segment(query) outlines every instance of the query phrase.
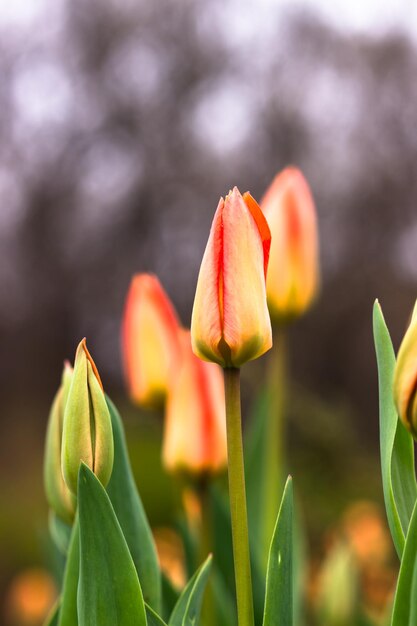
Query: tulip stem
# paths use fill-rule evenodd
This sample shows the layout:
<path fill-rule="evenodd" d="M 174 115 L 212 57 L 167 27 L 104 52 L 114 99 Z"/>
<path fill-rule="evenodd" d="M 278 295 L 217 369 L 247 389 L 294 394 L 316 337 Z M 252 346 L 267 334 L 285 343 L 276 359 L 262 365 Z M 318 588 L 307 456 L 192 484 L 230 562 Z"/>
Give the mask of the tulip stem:
<path fill-rule="evenodd" d="M 224 372 L 226 409 L 228 462 L 229 495 L 230 503 L 234 562 L 237 602 L 238 626 L 254 626 L 254 621 L 248 529 L 246 500 L 241 415 L 240 392 L 240 369 L 226 368 Z"/>
<path fill-rule="evenodd" d="M 274 329 L 273 342 L 273 348 L 269 356 L 267 376 L 268 396 L 268 414 L 267 427 L 265 433 L 265 452 L 263 461 L 265 465 L 265 474 L 267 478 L 261 486 L 262 492 L 262 500 L 261 509 L 263 513 L 262 534 L 261 538 L 263 565 L 266 572 L 270 546 L 284 486 L 286 442 L 285 408 L 286 396 L 286 339 L 284 329 Z"/>

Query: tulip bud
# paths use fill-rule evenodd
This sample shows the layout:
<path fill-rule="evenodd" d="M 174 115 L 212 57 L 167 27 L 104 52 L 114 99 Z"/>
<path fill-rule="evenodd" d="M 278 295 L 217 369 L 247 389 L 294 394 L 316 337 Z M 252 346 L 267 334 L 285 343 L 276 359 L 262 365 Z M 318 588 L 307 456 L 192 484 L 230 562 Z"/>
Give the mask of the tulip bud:
<path fill-rule="evenodd" d="M 172 368 L 176 365 L 180 350 L 178 336 L 179 323 L 174 308 L 156 276 L 148 274 L 137 274 L 132 281 L 127 298 L 123 320 L 122 339 L 125 370 L 130 394 L 133 401 L 142 406 L 157 406 L 162 404 L 166 397 Z"/>
<path fill-rule="evenodd" d="M 268 305 L 273 322 L 284 322 L 300 316 L 309 308 L 317 293 L 319 280 L 318 239 L 315 206 L 308 184 L 300 170 L 293 167 L 288 167 L 276 176 L 261 202 L 261 206 L 270 226 L 272 237 L 267 283 Z"/>
<path fill-rule="evenodd" d="M 102 385 L 96 366 L 87 348 L 85 338 L 78 345 L 76 354 L 73 375 L 64 414 L 62 449 L 62 470 L 65 482 L 73 494 L 77 493 L 78 470 L 82 460 L 95 473 L 105 487 L 108 483 L 112 472 L 114 448 L 111 420 Z"/>
<path fill-rule="evenodd" d="M 48 503 L 52 510 L 62 519 L 68 523 L 72 524 L 75 512 L 75 498 L 69 490 L 64 481 L 61 468 L 61 451 L 63 424 L 64 410 L 71 382 L 73 372 L 72 368 L 67 361 L 64 366 L 61 383 L 53 401 L 49 416 L 46 436 L 44 466 L 44 482 L 46 495 Z"/>
<path fill-rule="evenodd" d="M 165 429 L 163 447 L 163 463 L 169 471 L 184 470 L 194 473 L 216 472 L 226 466 L 227 460 L 226 425 L 224 397 L 224 381 L 221 369 L 215 364 L 203 362 L 192 353 L 190 333 L 187 329 L 180 332 L 182 351 L 181 363 L 173 376 L 167 401 L 165 420 Z"/>
<path fill-rule="evenodd" d="M 417 318 L 415 309 L 413 317 L 403 339 L 398 353 L 396 365 L 394 372 L 394 398 L 399 416 L 405 426 L 415 439 L 417 439 Z"/>
<path fill-rule="evenodd" d="M 192 315 L 191 328 L 193 352 L 202 359 L 215 362 L 225 367 L 239 367 L 244 363 L 260 356 L 272 347 L 271 325 L 266 300 L 266 288 L 265 283 L 270 244 L 270 233 L 268 225 L 259 206 L 248 192 L 242 196 L 236 186 L 225 199 L 221 198 L 216 211 L 199 273 Z"/>

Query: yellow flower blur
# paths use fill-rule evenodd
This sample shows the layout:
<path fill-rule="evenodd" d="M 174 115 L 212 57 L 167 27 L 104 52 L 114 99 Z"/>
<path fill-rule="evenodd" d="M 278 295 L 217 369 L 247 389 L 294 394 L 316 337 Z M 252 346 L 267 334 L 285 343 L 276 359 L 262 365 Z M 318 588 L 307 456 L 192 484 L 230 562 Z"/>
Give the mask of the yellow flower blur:
<path fill-rule="evenodd" d="M 122 338 L 123 355 L 127 382 L 130 395 L 133 401 L 142 406 L 158 406 L 164 402 L 167 394 L 172 368 L 175 368 L 180 352 L 178 333 L 179 325 L 174 308 L 156 276 L 148 274 L 139 274 L 133 277 L 127 297 L 123 321 Z"/>

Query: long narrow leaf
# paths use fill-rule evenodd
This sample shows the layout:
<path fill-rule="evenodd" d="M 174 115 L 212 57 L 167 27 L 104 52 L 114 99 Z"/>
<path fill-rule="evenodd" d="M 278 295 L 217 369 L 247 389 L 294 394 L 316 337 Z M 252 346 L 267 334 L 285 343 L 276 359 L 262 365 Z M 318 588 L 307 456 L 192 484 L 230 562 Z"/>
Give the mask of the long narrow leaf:
<path fill-rule="evenodd" d="M 417 490 L 414 466 L 414 450 L 412 438 L 399 421 L 394 403 L 392 387 L 395 364 L 395 355 L 379 302 L 375 302 L 373 316 L 374 337 L 378 367 L 380 415 L 380 440 L 382 479 L 386 512 L 393 541 L 400 559 L 403 551 L 405 540 L 413 509 L 417 496 Z"/>
<path fill-rule="evenodd" d="M 78 612 L 79 626 L 147 626 L 147 621 L 142 593 L 136 570 L 127 544 L 107 493 L 97 478 L 85 464 L 81 464 L 78 481 L 78 497 L 80 540 L 80 571 L 78 595 Z"/>
<path fill-rule="evenodd" d="M 212 558 L 211 554 L 195 573 L 181 594 L 169 620 L 168 626 L 194 626 L 199 623 L 199 616 L 204 593 L 208 579 Z"/>
<path fill-rule="evenodd" d="M 161 613 L 164 619 L 167 620 L 173 611 L 174 607 L 178 600 L 180 594 L 166 575 L 162 572 L 161 576 L 162 582 L 162 609 Z"/>
<path fill-rule="evenodd" d="M 145 601 L 158 612 L 161 610 L 161 578 L 155 544 L 142 502 L 135 483 L 129 459 L 121 417 L 112 401 L 107 397 L 107 403 L 111 417 L 114 441 L 114 462 L 112 475 L 107 490 L 114 509 L 130 551 L 137 571 Z"/>
<path fill-rule="evenodd" d="M 393 613 L 391 626 L 417 626 L 415 606 L 416 605 L 415 586 L 415 571 L 417 560 L 417 503 L 413 512 L 402 557 L 400 570 L 394 602 Z"/>
<path fill-rule="evenodd" d="M 417 604 L 415 600 L 417 595 L 417 558 L 415 558 L 412 581 L 410 598 L 413 598 L 414 600 L 411 604 L 410 611 L 410 615 L 409 622 L 408 626 L 416 626 L 417 622 Z"/>
<path fill-rule="evenodd" d="M 270 548 L 267 573 L 263 626 L 293 626 L 293 584 L 292 561 L 292 540 L 293 506 L 292 481 L 289 476 L 285 487 Z"/>
<path fill-rule="evenodd" d="M 147 626 L 166 626 L 165 622 L 163 620 L 150 606 L 146 604 L 145 607 L 146 608 Z"/>
<path fill-rule="evenodd" d="M 58 626 L 59 615 L 60 605 L 60 600 L 58 599 L 57 601 L 50 612 L 43 626 Z"/>
<path fill-rule="evenodd" d="M 73 526 L 68 552 L 67 560 L 65 569 L 58 623 L 59 626 L 78 626 L 77 607 L 77 594 L 79 575 L 79 522 L 77 516 Z"/>

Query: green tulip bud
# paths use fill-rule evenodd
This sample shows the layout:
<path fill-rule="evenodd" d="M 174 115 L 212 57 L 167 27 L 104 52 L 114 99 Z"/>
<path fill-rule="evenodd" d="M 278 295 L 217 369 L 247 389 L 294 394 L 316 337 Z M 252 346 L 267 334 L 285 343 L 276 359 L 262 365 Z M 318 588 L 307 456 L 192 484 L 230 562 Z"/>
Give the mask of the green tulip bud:
<path fill-rule="evenodd" d="M 64 410 L 71 382 L 73 370 L 70 364 L 67 361 L 64 366 L 61 383 L 52 404 L 49 416 L 46 436 L 44 464 L 44 482 L 46 495 L 48 503 L 51 508 L 61 519 L 70 524 L 73 522 L 75 511 L 75 498 L 69 490 L 63 479 L 61 468 L 61 449 L 63 425 Z"/>
<path fill-rule="evenodd" d="M 73 494 L 77 493 L 78 472 L 81 461 L 85 463 L 95 474 L 105 487 L 108 483 L 112 474 L 114 450 L 111 418 L 107 405 L 100 377 L 94 362 L 87 348 L 85 338 L 78 345 L 75 360 L 74 371 L 66 405 L 64 415 L 62 449 L 62 471 L 65 482 Z"/>
<path fill-rule="evenodd" d="M 398 353 L 396 366 L 394 373 L 394 398 L 398 414 L 404 425 L 414 438 L 417 439 L 417 306 L 416 304 L 411 322 L 405 334 Z"/>

